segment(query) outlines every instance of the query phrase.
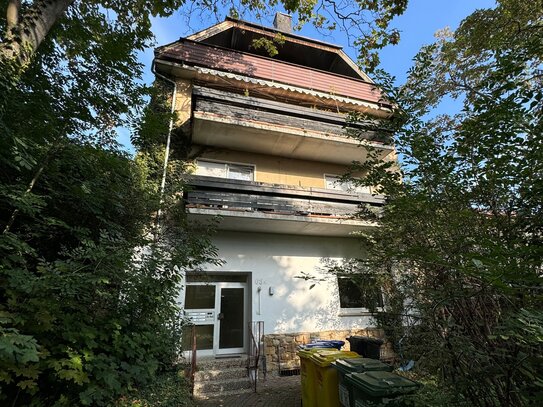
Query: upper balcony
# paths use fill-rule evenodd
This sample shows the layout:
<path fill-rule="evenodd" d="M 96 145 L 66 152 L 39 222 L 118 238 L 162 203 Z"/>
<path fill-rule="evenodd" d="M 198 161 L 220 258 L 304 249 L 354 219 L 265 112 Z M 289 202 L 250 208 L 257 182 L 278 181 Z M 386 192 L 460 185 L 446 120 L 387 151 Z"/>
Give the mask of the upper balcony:
<path fill-rule="evenodd" d="M 193 113 L 192 144 L 198 149 L 200 145 L 305 160 L 347 165 L 354 161 L 363 162 L 366 158 L 367 148 L 359 148 L 362 139 L 366 146 L 371 146 L 382 159 L 395 150 L 385 132 L 364 129 L 370 123 L 346 123 L 345 115 L 330 111 L 318 110 L 287 103 L 221 91 L 204 87 L 193 86 Z M 347 136 L 347 128 L 350 133 L 356 132 L 358 139 Z"/>
<path fill-rule="evenodd" d="M 215 216 L 220 215 L 219 229 L 227 230 L 304 235 L 333 236 L 348 236 L 361 229 L 376 226 L 369 222 L 351 217 L 363 207 L 378 208 L 384 204 L 384 197 L 367 194 L 355 194 L 342 191 L 316 188 L 307 188 L 202 176 L 191 176 L 188 181 L 189 189 L 183 193 L 187 212 L 192 219 L 208 220 Z"/>

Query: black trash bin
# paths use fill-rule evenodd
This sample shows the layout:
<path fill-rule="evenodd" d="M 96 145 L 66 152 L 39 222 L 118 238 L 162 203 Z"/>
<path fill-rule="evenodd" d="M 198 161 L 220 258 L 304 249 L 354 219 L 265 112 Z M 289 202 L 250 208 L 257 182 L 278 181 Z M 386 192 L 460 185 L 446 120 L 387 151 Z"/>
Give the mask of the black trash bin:
<path fill-rule="evenodd" d="M 375 338 L 362 336 L 353 336 L 346 338 L 350 343 L 351 350 L 359 354 L 364 357 L 374 359 L 380 359 L 380 349 L 384 342 L 383 340 Z"/>

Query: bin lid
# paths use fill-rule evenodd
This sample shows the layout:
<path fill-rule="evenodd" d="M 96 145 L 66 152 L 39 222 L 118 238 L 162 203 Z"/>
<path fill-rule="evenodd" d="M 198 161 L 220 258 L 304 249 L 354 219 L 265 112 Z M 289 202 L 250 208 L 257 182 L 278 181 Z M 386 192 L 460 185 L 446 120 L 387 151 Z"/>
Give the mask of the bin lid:
<path fill-rule="evenodd" d="M 351 373 L 346 376 L 346 380 L 354 386 L 366 394 L 377 397 L 398 395 L 411 393 L 417 390 L 420 386 L 419 384 L 411 380 L 390 372 L 382 371 L 367 371 L 369 372 L 357 373 Z"/>
<path fill-rule="evenodd" d="M 328 351 L 331 349 L 329 348 L 320 348 L 315 347 L 311 348 L 307 348 L 299 349 L 297 353 L 297 355 L 301 358 L 307 359 L 311 357 L 314 353 L 321 351 Z M 335 349 L 334 352 L 338 352 Z"/>
<path fill-rule="evenodd" d="M 312 343 L 325 344 L 330 345 L 336 347 L 338 346 L 341 347 L 345 344 L 345 342 L 341 340 L 326 340 L 320 339 L 312 342 Z"/>
<path fill-rule="evenodd" d="M 313 363 L 319 366 L 324 367 L 328 366 L 334 361 L 338 359 L 355 358 L 360 356 L 357 353 L 348 351 L 340 351 L 336 350 L 326 349 L 312 354 L 311 359 Z"/>
<path fill-rule="evenodd" d="M 358 357 L 356 358 L 344 359 L 340 359 L 333 362 L 333 366 L 343 373 L 345 374 L 358 372 L 373 371 L 392 371 L 392 367 L 375 359 Z"/>
<path fill-rule="evenodd" d="M 351 336 L 346 338 L 350 343 L 359 341 L 360 342 L 370 343 L 377 344 L 383 344 L 384 340 L 377 338 L 366 336 Z"/>
<path fill-rule="evenodd" d="M 335 341 L 330 340 L 332 341 L 318 341 L 307 344 L 301 345 L 298 346 L 302 349 L 313 348 L 315 347 L 320 348 L 334 348 L 339 350 L 344 344 L 346 342 L 342 341 Z"/>

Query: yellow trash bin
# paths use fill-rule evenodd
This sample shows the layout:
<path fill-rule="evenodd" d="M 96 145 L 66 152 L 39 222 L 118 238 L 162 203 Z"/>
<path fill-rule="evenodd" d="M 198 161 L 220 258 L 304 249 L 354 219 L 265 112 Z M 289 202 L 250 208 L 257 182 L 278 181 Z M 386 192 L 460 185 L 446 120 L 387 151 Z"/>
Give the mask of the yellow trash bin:
<path fill-rule="evenodd" d="M 314 378 L 315 396 L 316 402 L 315 406 L 320 407 L 340 407 L 338 387 L 338 377 L 337 370 L 330 364 L 338 359 L 343 359 L 356 358 L 360 357 L 356 352 L 340 351 L 327 349 L 314 352 L 310 357 L 311 362 L 314 373 Z M 302 405 L 305 407 L 305 403 Z"/>
<path fill-rule="evenodd" d="M 317 407 L 315 383 L 315 366 L 311 360 L 312 355 L 317 352 L 327 350 L 323 348 L 310 348 L 298 350 L 297 354 L 300 358 L 300 370 L 301 382 L 302 404 L 303 407 Z"/>

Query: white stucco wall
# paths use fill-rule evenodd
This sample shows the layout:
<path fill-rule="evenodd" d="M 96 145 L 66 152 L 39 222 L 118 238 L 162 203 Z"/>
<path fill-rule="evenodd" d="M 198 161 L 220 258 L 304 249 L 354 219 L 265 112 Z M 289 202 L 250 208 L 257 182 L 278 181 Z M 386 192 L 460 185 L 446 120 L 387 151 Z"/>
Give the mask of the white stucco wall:
<path fill-rule="evenodd" d="M 326 237 L 283 235 L 276 234 L 225 232 L 218 232 L 213 241 L 219 250 L 219 256 L 225 263 L 219 267 L 211 265 L 205 268 L 208 271 L 240 272 L 251 273 L 251 280 L 248 288 L 250 295 L 249 320 L 264 320 L 266 333 L 282 333 L 308 331 L 341 330 L 355 328 L 364 328 L 372 325 L 370 317 L 361 315 L 355 316 L 340 316 L 340 309 L 336 276 L 325 273 L 322 258 L 341 259 L 347 257 L 360 256 L 360 247 L 357 239 Z M 321 278 L 312 289 L 308 288 L 313 282 L 297 278 L 303 272 Z M 275 294 L 268 294 L 271 286 Z M 259 295 L 258 286 L 262 287 Z"/>

